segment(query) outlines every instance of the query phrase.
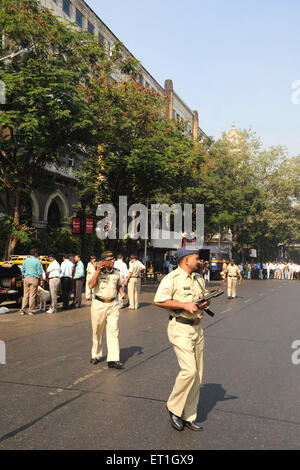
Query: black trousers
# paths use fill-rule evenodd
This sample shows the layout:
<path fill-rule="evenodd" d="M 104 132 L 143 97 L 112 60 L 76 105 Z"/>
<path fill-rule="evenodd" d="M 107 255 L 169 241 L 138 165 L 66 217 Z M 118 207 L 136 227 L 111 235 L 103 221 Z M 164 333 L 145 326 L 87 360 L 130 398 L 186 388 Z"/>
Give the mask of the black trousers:
<path fill-rule="evenodd" d="M 74 301 L 76 305 L 81 306 L 82 297 L 82 293 L 83 287 L 84 277 L 77 279 L 75 279 L 75 296 Z"/>
<path fill-rule="evenodd" d="M 69 305 L 70 291 L 71 293 L 72 287 L 72 279 L 68 277 L 62 277 L 61 280 L 61 286 L 63 303 L 63 307 L 68 307 Z"/>

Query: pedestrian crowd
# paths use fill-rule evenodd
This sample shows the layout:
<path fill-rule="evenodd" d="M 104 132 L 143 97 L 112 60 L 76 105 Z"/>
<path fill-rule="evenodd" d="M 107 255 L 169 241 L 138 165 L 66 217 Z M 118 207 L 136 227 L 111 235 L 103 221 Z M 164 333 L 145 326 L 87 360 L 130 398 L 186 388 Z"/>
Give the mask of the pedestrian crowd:
<path fill-rule="evenodd" d="M 38 301 L 40 297 L 50 301 L 50 306 L 46 313 L 56 314 L 58 309 L 57 305 L 59 297 L 62 302 L 62 310 L 67 310 L 71 308 L 80 308 L 82 304 L 83 289 L 85 279 L 85 297 L 87 302 L 93 299 L 93 289 L 88 286 L 97 268 L 96 256 L 91 256 L 86 271 L 80 255 L 71 256 L 67 255 L 63 255 L 61 265 L 57 260 L 55 255 L 49 255 L 49 264 L 45 272 L 36 249 L 30 250 L 30 257 L 24 260 L 21 270 L 23 279 L 23 291 L 22 306 L 19 314 L 25 314 L 34 315 L 38 305 Z M 120 253 L 114 263 L 114 268 L 120 273 L 121 285 L 128 288 L 129 309 L 137 309 L 139 306 L 139 299 L 141 284 L 141 274 L 147 268 L 138 260 L 136 255 L 130 256 L 129 269 Z M 120 309 L 125 307 L 124 299 L 119 294 L 118 299 Z M 70 300 L 73 292 L 73 301 Z"/>
<path fill-rule="evenodd" d="M 269 279 L 286 280 L 300 280 L 300 264 L 292 261 L 279 261 L 273 262 L 267 261 L 269 262 L 258 263 L 251 262 L 247 263 L 240 263 L 238 266 L 241 273 L 243 279 L 260 279 L 265 280 Z"/>

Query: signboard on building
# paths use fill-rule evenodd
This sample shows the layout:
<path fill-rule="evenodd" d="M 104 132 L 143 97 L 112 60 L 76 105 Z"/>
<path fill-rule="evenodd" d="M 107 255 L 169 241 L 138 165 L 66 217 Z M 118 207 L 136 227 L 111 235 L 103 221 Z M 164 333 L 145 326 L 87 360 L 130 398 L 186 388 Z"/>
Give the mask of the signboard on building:
<path fill-rule="evenodd" d="M 92 234 L 94 231 L 94 219 L 92 218 L 86 218 L 86 234 Z"/>
<path fill-rule="evenodd" d="M 256 249 L 250 249 L 249 252 L 249 256 L 255 258 L 257 257 L 257 253 Z"/>
<path fill-rule="evenodd" d="M 72 222 L 72 234 L 80 234 L 80 218 L 77 218 L 73 217 Z"/>

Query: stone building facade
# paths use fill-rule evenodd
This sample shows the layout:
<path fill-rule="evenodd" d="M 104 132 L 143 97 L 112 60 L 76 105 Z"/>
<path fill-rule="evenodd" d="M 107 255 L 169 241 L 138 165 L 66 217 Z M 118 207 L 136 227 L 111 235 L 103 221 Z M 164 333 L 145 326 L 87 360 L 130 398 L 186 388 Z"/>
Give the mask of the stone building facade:
<path fill-rule="evenodd" d="M 55 216 L 62 221 L 67 217 L 74 215 L 73 205 L 77 202 L 76 189 L 76 182 L 74 177 L 73 168 L 74 162 L 70 159 L 66 164 L 66 168 L 57 168 L 54 166 L 49 166 L 45 169 L 49 172 L 49 177 L 55 180 L 56 189 L 52 192 L 37 193 L 33 191 L 31 195 L 32 225 L 42 229 L 46 229 L 51 220 Z M 53 14 L 67 23 L 76 23 L 78 28 L 88 31 L 96 36 L 105 46 L 109 54 L 113 49 L 114 43 L 120 41 L 117 37 L 105 24 L 88 5 L 84 0 L 40 0 L 41 5 L 51 10 Z M 174 90 L 172 80 L 166 80 L 163 88 L 144 67 L 140 67 L 142 76 L 139 82 L 145 87 L 154 90 L 168 97 L 168 106 L 167 117 L 171 119 L 178 119 L 187 122 L 187 131 L 194 140 L 200 139 L 206 136 L 199 126 L 198 112 L 190 109 Z M 125 46 L 125 54 L 133 57 L 130 51 Z"/>

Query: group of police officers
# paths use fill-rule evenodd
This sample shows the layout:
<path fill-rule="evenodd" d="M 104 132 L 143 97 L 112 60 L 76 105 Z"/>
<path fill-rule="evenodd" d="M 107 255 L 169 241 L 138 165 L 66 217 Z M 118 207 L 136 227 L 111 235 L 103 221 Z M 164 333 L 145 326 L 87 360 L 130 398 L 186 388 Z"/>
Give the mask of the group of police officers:
<path fill-rule="evenodd" d="M 154 305 L 166 309 L 169 315 L 167 334 L 176 354 L 180 369 L 172 391 L 167 402 L 167 409 L 172 427 L 181 432 L 185 427 L 197 431 L 202 431 L 202 427 L 196 420 L 201 381 L 202 383 L 204 339 L 201 321 L 205 310 L 209 305 L 209 301 L 202 304 L 200 309 L 194 301 L 209 293 L 206 289 L 204 279 L 198 271 L 200 266 L 199 251 L 188 247 L 183 247 L 176 252 L 178 267 L 163 278 L 159 286 L 154 299 Z M 96 263 L 96 269 L 88 284 L 93 293 L 91 308 L 92 332 L 92 343 L 91 364 L 97 364 L 102 356 L 102 339 L 104 328 L 106 327 L 107 348 L 108 352 L 107 361 L 109 368 L 122 369 L 124 365 L 120 360 L 119 335 L 118 323 L 120 306 L 118 296 L 122 298 L 126 296 L 124 287 L 128 286 L 131 309 L 137 309 L 139 304 L 140 276 L 140 268 L 136 256 L 132 255 L 127 279 L 122 283 L 119 270 L 114 267 L 114 255 L 110 250 L 102 253 L 100 262 Z M 241 278 L 240 271 L 232 260 L 227 268 L 228 290 L 228 297 L 232 298 L 236 297 L 236 285 L 237 277 Z"/>

